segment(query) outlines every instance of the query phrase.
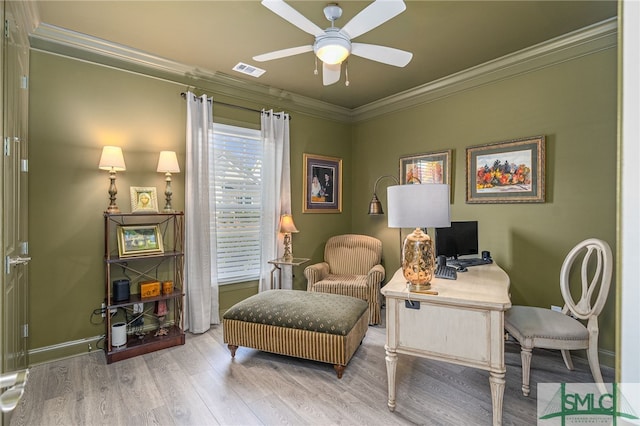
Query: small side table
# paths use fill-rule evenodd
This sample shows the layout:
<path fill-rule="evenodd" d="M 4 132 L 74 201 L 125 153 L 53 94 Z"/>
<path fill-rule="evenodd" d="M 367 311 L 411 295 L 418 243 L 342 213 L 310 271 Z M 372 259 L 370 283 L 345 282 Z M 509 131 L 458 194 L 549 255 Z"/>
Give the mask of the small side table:
<path fill-rule="evenodd" d="M 274 266 L 271 272 L 271 277 L 270 289 L 282 289 L 282 271 L 281 266 L 296 266 L 301 265 L 309 261 L 309 258 L 286 258 L 283 257 L 268 261 L 268 262 Z M 278 276 L 277 283 L 274 282 L 274 274 L 277 270 Z"/>

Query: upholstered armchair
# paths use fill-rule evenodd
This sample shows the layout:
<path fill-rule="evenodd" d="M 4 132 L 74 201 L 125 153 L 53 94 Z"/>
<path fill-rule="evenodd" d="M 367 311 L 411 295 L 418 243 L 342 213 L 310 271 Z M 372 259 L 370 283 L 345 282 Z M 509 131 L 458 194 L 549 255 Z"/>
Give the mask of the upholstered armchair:
<path fill-rule="evenodd" d="M 369 324 L 379 324 L 381 320 L 380 314 L 381 304 L 380 284 L 385 278 L 385 268 L 380 264 L 382 255 L 382 241 L 370 236 L 351 234 L 330 237 L 326 244 L 324 252 L 324 261 L 309 266 L 303 271 L 307 281 L 307 291 L 347 295 L 367 301 L 369 305 Z"/>

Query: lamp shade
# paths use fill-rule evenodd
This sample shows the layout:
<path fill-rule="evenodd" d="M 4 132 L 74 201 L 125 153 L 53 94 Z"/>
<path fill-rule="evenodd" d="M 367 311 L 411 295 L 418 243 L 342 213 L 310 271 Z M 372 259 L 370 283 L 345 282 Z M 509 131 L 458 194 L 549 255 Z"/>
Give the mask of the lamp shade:
<path fill-rule="evenodd" d="M 161 172 L 166 173 L 166 172 L 173 173 L 180 173 L 179 165 L 177 159 L 176 153 L 173 151 L 161 151 L 160 154 L 158 163 L 157 168 L 157 172 Z"/>
<path fill-rule="evenodd" d="M 292 215 L 290 214 L 284 214 L 281 216 L 280 227 L 280 232 L 283 233 L 297 233 L 299 232 L 296 227 L 293 221 Z"/>
<path fill-rule="evenodd" d="M 123 156 L 122 150 L 120 147 L 110 146 L 104 146 L 102 152 L 99 164 L 99 169 L 104 170 L 122 171 L 126 170 L 126 168 Z"/>
<path fill-rule="evenodd" d="M 450 219 L 449 184 L 411 184 L 391 186 L 387 188 L 388 216 L 388 226 L 398 228 L 450 227 Z"/>

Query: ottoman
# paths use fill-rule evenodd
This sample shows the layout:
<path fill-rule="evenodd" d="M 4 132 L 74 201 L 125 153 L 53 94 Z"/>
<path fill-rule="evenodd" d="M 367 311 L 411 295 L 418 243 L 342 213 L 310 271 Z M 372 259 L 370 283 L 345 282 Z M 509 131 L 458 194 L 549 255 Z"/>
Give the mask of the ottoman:
<path fill-rule="evenodd" d="M 234 305 L 223 316 L 223 338 L 234 358 L 237 347 L 242 346 L 279 354 L 333 364 L 337 377 L 341 378 L 347 364 L 362 341 L 368 328 L 368 305 L 366 301 L 348 296 L 292 290 L 269 290 L 250 297 Z"/>

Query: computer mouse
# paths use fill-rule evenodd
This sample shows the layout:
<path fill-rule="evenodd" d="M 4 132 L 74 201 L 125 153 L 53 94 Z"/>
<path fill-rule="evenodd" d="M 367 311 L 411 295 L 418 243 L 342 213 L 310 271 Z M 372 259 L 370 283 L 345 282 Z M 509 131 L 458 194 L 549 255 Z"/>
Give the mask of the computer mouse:
<path fill-rule="evenodd" d="M 469 270 L 465 267 L 460 266 L 460 267 L 457 268 L 457 272 L 466 272 Z"/>

